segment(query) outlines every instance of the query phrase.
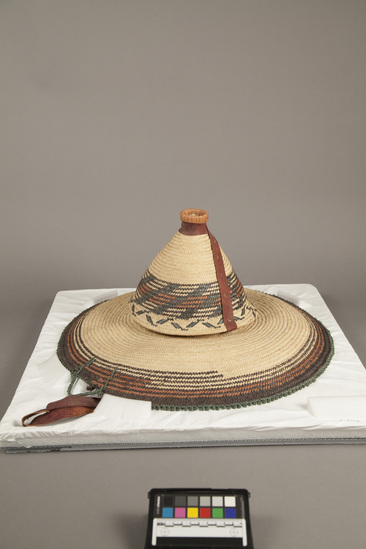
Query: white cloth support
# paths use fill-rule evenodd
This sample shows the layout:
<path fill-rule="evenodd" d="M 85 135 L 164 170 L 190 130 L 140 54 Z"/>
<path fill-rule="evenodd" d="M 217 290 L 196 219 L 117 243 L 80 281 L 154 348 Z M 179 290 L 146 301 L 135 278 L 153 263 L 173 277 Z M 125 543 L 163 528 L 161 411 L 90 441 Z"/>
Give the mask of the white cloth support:
<path fill-rule="evenodd" d="M 366 422 L 366 394 L 362 396 L 315 397 L 309 398 L 309 410 L 314 416 L 334 420 L 341 422 Z"/>
<path fill-rule="evenodd" d="M 134 289 L 62 291 L 57 294 L 39 338 L 13 399 L 0 425 L 0 447 L 14 451 L 60 448 L 68 450 L 93 448 L 126 447 L 225 445 L 346 442 L 366 442 L 366 371 L 315 287 L 306 284 L 284 285 L 250 286 L 255 289 L 279 296 L 300 306 L 321 321 L 331 332 L 335 345 L 334 358 L 324 373 L 310 386 L 288 396 L 267 404 L 234 410 L 174 412 L 152 410 L 149 402 L 136 401 L 105 395 L 93 413 L 75 420 L 37 427 L 21 427 L 21 418 L 34 410 L 42 409 L 47 403 L 65 397 L 71 374 L 59 363 L 56 353 L 57 343 L 64 327 L 81 311 L 99 302 Z M 85 383 L 81 381 L 75 386 L 74 393 L 85 390 Z"/>

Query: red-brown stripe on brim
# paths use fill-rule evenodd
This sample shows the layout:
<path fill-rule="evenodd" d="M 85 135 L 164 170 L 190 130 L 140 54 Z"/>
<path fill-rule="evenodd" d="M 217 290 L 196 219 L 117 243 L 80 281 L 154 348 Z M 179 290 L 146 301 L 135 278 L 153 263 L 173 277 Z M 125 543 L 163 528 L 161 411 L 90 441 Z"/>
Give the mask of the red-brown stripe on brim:
<path fill-rule="evenodd" d="M 85 366 L 80 373 L 80 377 L 97 388 L 104 388 L 107 393 L 128 398 L 151 401 L 154 407 L 165 409 L 199 409 L 247 406 L 271 401 L 294 392 L 313 382 L 324 370 L 329 363 L 333 354 L 333 342 L 328 330 L 307 312 L 279 298 L 250 290 L 250 299 L 255 302 L 262 324 L 258 323 L 257 333 L 255 325 L 225 334 L 189 337 L 193 356 L 181 361 L 178 368 L 176 354 L 180 347 L 187 348 L 187 338 L 151 333 L 130 319 L 124 321 L 120 319 L 128 316 L 128 312 L 120 313 L 111 324 L 116 333 L 111 339 L 109 328 L 103 323 L 103 314 L 107 314 L 110 308 L 123 305 L 125 312 L 128 297 L 120 296 L 118 303 L 106 304 L 105 311 L 97 308 L 104 304 L 97 305 L 83 312 L 66 327 L 59 342 L 58 355 L 63 365 L 71 371 L 77 370 L 93 358 L 93 362 Z M 240 361 L 240 344 L 254 340 L 252 355 L 256 355 L 262 332 L 266 338 L 262 344 L 265 349 L 261 364 L 252 365 L 243 348 L 243 360 Z M 136 333 L 135 364 L 131 359 L 131 348 L 124 357 L 124 343 L 130 348 L 125 331 L 129 334 Z M 143 360 L 139 355 L 139 336 L 150 343 L 150 356 Z M 231 364 L 226 351 L 224 360 L 218 355 L 216 347 L 225 343 L 224 348 L 230 349 L 235 346 Z M 97 348 L 108 348 L 108 343 L 118 347 L 113 360 Z M 159 349 L 158 340 L 165 343 L 164 368 L 159 367 Z M 205 359 L 208 365 L 202 364 L 201 368 L 190 366 L 196 356 Z M 97 320 L 100 313 L 102 318 L 99 328 L 87 319 L 93 314 Z M 283 356 L 277 364 L 271 353 L 271 336 L 274 344 L 273 355 Z M 170 369 L 168 352 L 171 346 L 172 369 Z M 276 327 L 276 313 L 278 322 L 283 322 L 284 328 Z M 123 341 L 115 343 L 118 334 Z M 197 343 L 201 350 L 195 354 Z M 286 323 L 286 314 L 292 322 Z M 213 366 L 215 355 L 218 363 Z M 141 354 L 145 350 L 141 344 Z M 288 356 L 283 355 L 288 348 Z"/>

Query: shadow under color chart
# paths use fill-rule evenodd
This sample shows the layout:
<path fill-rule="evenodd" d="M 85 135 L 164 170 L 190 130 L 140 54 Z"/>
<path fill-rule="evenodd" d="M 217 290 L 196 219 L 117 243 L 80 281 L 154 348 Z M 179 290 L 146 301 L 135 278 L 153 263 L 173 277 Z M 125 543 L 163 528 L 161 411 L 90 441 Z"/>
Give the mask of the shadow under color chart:
<path fill-rule="evenodd" d="M 194 548 L 211 547 L 220 548 L 241 547 L 252 548 L 249 514 L 249 492 L 245 490 L 180 489 L 152 489 L 149 494 L 150 501 L 148 530 L 145 549 L 157 547 L 167 547 Z"/>

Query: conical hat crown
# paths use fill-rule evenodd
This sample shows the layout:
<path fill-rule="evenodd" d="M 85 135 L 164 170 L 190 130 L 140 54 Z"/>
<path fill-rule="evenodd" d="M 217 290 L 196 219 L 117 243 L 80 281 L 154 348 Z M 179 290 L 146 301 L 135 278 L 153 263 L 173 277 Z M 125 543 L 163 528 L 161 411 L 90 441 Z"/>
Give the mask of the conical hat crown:
<path fill-rule="evenodd" d="M 255 316 L 255 309 L 251 304 L 241 283 L 236 275 L 230 262 L 207 227 L 208 214 L 203 210 L 183 210 L 180 215 L 182 222 L 180 229 L 154 259 L 143 276 L 130 302 L 130 310 L 136 321 L 146 328 L 163 334 L 188 336 L 216 334 L 234 329 L 252 322 Z"/>
<path fill-rule="evenodd" d="M 182 227 L 154 259 L 134 292 L 123 294 L 84 310 L 65 327 L 58 345 L 58 355 L 62 364 L 72 372 L 73 378 L 80 377 L 96 390 L 128 398 L 151 401 L 153 408 L 173 410 L 211 409 L 246 406 L 263 403 L 285 396 L 308 385 L 324 371 L 333 356 L 333 343 L 331 335 L 325 326 L 306 311 L 283 299 L 249 288 L 244 289 L 234 272 L 229 261 L 208 229 L 206 223 L 208 216 L 206 212 L 191 210 L 181 213 Z"/>

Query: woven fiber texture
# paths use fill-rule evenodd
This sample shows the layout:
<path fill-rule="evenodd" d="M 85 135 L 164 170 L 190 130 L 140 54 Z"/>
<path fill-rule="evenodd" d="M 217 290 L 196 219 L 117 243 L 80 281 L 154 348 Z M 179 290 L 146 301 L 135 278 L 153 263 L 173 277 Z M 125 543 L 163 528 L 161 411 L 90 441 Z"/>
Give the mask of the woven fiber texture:
<path fill-rule="evenodd" d="M 243 288 L 228 259 L 206 225 L 208 214 L 203 210 L 192 209 L 181 212 L 182 226 L 151 263 L 141 280 L 135 292 L 106 301 L 83 312 L 66 327 L 59 342 L 58 355 L 63 365 L 71 371 L 73 381 L 79 377 L 88 382 L 91 390 L 139 400 L 150 400 L 154 408 L 181 410 L 229 408 L 264 403 L 285 396 L 310 384 L 324 371 L 333 354 L 333 343 L 330 334 L 322 324 L 302 309 L 279 298 L 260 292 Z"/>
<path fill-rule="evenodd" d="M 178 232 L 155 258 L 142 278 L 131 300 L 131 312 L 137 322 L 143 326 L 154 331 L 170 335 L 206 335 L 226 331 L 223 318 L 219 285 L 217 280 L 210 240 L 207 234 L 191 237 Z M 250 302 L 226 255 L 221 251 L 226 275 L 228 282 L 234 316 L 237 326 L 243 326 L 252 321 L 255 315 L 255 309 Z"/>
<path fill-rule="evenodd" d="M 310 384 L 324 371 L 333 354 L 332 338 L 325 327 L 305 311 L 279 298 L 256 291 L 247 289 L 246 294 L 256 313 L 251 322 L 232 332 L 191 338 L 164 335 L 145 328 L 130 314 L 130 302 L 133 294 L 126 294 L 95 306 L 80 314 L 64 330 L 58 346 L 58 356 L 66 368 L 73 372 L 79 370 L 79 376 L 96 388 L 102 388 L 108 393 L 125 397 L 151 401 L 154 408 L 169 409 L 199 409 L 240 407 L 267 402 L 289 394 Z"/>

